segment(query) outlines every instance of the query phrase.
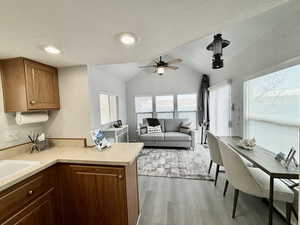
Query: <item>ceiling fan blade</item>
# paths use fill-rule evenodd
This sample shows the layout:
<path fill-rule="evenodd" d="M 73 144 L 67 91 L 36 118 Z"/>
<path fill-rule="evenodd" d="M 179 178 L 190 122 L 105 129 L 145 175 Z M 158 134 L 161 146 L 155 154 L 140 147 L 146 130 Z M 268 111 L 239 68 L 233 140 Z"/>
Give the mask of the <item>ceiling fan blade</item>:
<path fill-rule="evenodd" d="M 167 66 L 164 68 L 169 69 L 176 70 L 180 67 L 172 66 Z"/>
<path fill-rule="evenodd" d="M 150 65 L 146 66 L 139 66 L 139 68 L 148 68 L 157 67 L 154 65 Z"/>
<path fill-rule="evenodd" d="M 178 58 L 177 59 L 171 60 L 165 63 L 170 64 L 178 64 L 182 62 L 183 60 Z"/>

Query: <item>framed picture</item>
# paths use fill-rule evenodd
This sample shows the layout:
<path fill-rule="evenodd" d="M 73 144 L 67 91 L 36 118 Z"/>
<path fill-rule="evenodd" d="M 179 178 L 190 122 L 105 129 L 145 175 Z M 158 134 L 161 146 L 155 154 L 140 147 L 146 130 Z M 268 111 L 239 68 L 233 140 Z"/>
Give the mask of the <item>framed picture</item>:
<path fill-rule="evenodd" d="M 113 123 L 113 127 L 118 128 L 122 127 L 122 121 L 120 120 L 118 120 Z"/>

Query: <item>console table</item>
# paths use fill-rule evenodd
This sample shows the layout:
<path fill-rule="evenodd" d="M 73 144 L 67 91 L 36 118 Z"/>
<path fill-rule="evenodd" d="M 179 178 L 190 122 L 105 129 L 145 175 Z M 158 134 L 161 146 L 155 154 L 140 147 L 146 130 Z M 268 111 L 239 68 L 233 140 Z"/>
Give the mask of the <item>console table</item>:
<path fill-rule="evenodd" d="M 123 125 L 122 127 L 118 128 L 110 127 L 112 128 L 107 128 L 101 131 L 104 133 L 104 135 L 108 141 L 113 143 L 118 142 L 128 142 L 129 139 L 128 134 L 128 125 Z"/>

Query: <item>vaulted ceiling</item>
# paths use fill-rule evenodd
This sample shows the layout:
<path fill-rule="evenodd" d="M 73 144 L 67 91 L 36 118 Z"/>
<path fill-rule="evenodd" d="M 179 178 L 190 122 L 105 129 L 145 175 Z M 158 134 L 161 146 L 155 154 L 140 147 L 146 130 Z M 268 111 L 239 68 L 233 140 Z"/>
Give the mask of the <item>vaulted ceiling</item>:
<path fill-rule="evenodd" d="M 169 52 L 179 46 L 196 39 L 206 38 L 198 42 L 196 49 L 193 45 L 188 46 L 194 53 L 185 54 L 188 49 L 173 53 L 186 57 L 195 55 L 198 47 L 205 46 L 212 37 L 204 38 L 215 32 L 220 30 L 224 27 L 257 15 L 281 4 L 287 0 L 193 0 L 186 1 L 178 0 L 151 1 L 141 0 L 96 0 L 84 1 L 62 0 L 41 1 L 31 0 L 23 1 L 15 0 L 1 1 L 0 14 L 0 58 L 22 56 L 34 59 L 59 67 L 84 64 L 113 64 L 144 61 L 149 60 L 163 53 Z M 117 34 L 126 31 L 134 32 L 139 37 L 140 41 L 136 46 L 129 48 L 122 47 L 115 38 Z M 234 31 L 226 33 L 225 37 L 232 40 L 237 44 L 239 39 L 248 39 L 252 42 L 253 34 L 246 27 L 237 37 Z M 53 45 L 62 50 L 62 54 L 58 56 L 47 55 L 42 49 L 46 45 Z M 205 62 L 209 56 L 208 52 L 203 55 L 194 57 L 195 62 Z M 228 50 L 227 57 L 235 53 Z M 239 48 L 232 44 L 232 49 Z M 201 63 L 195 67 L 203 67 Z"/>
<path fill-rule="evenodd" d="M 232 77 L 238 71 L 245 73 L 249 66 L 254 66 L 253 61 L 259 60 L 270 61 L 270 58 L 278 58 L 280 64 L 280 59 L 286 59 L 296 57 L 295 51 L 297 51 L 299 45 L 296 40 L 300 41 L 300 29 L 299 25 L 300 17 L 300 1 L 290 1 L 286 3 L 261 14 L 238 23 L 228 25 L 223 27 L 223 29 L 217 30 L 213 33 L 222 32 L 223 38 L 231 41 L 231 44 L 223 50 L 224 68 L 217 70 L 212 70 L 212 52 L 206 50 L 206 46 L 213 40 L 213 34 L 203 38 L 178 47 L 169 53 L 170 56 L 183 58 L 186 64 L 201 73 L 220 76 L 230 72 Z M 264 68 L 255 68 L 259 70 Z M 266 57 L 262 59 L 262 56 Z M 299 51 L 298 56 L 300 55 Z"/>
<path fill-rule="evenodd" d="M 294 0 L 276 7 L 270 10 L 253 17 L 235 23 L 224 25 L 222 29 L 215 30 L 214 33 L 221 32 L 224 38 L 231 41 L 230 47 L 225 48 L 223 53 L 224 63 L 224 68 L 217 70 L 212 70 L 212 52 L 206 50 L 206 46 L 213 40 L 213 33 L 173 49 L 162 54 L 166 60 L 179 57 L 183 59 L 183 63 L 201 74 L 208 74 L 217 79 L 224 79 L 224 77 L 232 77 L 242 75 L 251 74 L 273 66 L 276 64 L 281 63 L 292 58 L 300 56 L 300 46 L 298 43 L 300 39 L 300 27 L 298 24 L 300 20 L 300 2 L 298 0 Z M 102 66 L 103 73 L 114 75 L 124 80 L 128 80 L 139 74 L 141 70 L 137 67 L 151 62 L 153 58 L 137 63 L 114 64 Z M 149 74 L 153 72 L 151 69 L 146 71 Z"/>

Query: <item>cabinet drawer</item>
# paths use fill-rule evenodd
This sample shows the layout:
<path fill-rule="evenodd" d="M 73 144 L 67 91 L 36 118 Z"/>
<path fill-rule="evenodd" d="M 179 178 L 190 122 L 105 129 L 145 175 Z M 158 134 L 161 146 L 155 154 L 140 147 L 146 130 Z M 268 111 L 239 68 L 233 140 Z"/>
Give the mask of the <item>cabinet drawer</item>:
<path fill-rule="evenodd" d="M 36 198 L 44 192 L 49 188 L 49 186 L 46 179 L 45 174 L 42 173 L 35 177 L 24 183 L 20 186 L 10 191 L 0 195 L 0 221 L 4 218 L 11 215 L 12 214 L 21 208 L 26 204 L 30 202 Z"/>
<path fill-rule="evenodd" d="M 124 170 L 124 168 L 120 167 L 115 167 L 97 166 L 85 166 L 75 165 L 71 165 L 70 168 L 71 168 L 73 172 L 80 174 L 97 174 L 101 175 L 114 177 L 123 178 L 125 173 Z"/>

